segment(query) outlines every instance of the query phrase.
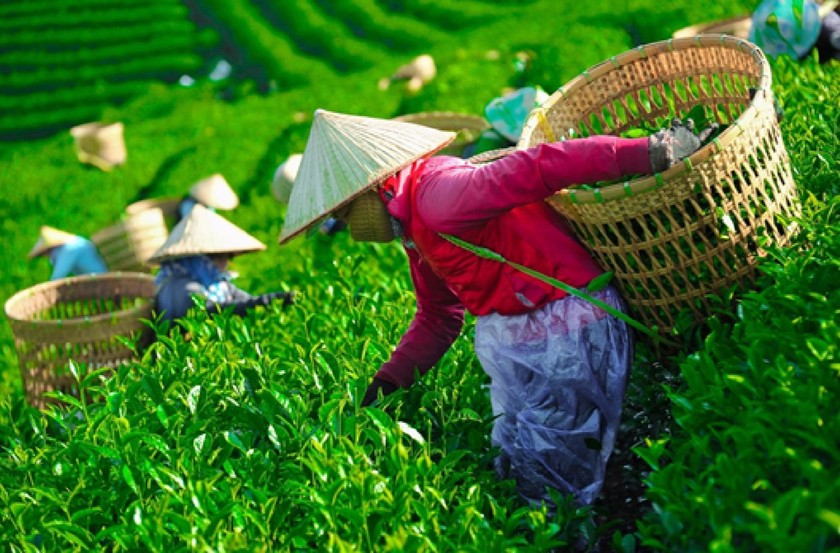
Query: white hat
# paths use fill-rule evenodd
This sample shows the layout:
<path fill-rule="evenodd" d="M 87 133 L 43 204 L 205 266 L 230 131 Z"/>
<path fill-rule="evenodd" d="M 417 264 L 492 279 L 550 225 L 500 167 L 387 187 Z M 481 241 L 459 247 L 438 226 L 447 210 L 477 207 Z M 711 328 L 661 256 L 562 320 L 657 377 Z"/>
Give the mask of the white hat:
<path fill-rule="evenodd" d="M 342 207 L 373 186 L 419 159 L 430 156 L 453 141 L 457 134 L 406 122 L 337 113 L 319 109 L 315 113 L 309 137 L 290 198 L 285 221 L 279 240 L 282 244 L 305 230 L 322 217 Z"/>
<path fill-rule="evenodd" d="M 70 133 L 74 140 L 74 145 L 77 157 L 80 162 L 93 165 L 104 171 L 109 171 L 115 166 L 125 163 L 127 157 L 127 153 L 123 135 L 124 125 L 120 122 L 109 124 L 97 122 L 92 122 L 76 126 L 70 129 Z"/>
<path fill-rule="evenodd" d="M 191 188 L 189 193 L 196 201 L 208 207 L 221 210 L 231 210 L 235 208 L 239 205 L 239 198 L 223 176 L 219 173 L 216 173 L 195 183 Z"/>
<path fill-rule="evenodd" d="M 274 174 L 271 186 L 272 193 L 277 201 L 284 204 L 288 203 L 294 182 L 296 178 L 302 159 L 302 154 L 295 153 L 277 167 Z"/>
<path fill-rule="evenodd" d="M 224 218 L 198 203 L 173 229 L 166 241 L 147 261 L 154 263 L 159 263 L 171 259 L 202 254 L 206 255 L 221 254 L 235 255 L 263 250 L 267 247 L 260 241 Z"/>
<path fill-rule="evenodd" d="M 39 234 L 39 238 L 36 243 L 28 254 L 28 258 L 34 258 L 43 254 L 55 247 L 65 244 L 77 236 L 49 226 L 41 226 Z"/>

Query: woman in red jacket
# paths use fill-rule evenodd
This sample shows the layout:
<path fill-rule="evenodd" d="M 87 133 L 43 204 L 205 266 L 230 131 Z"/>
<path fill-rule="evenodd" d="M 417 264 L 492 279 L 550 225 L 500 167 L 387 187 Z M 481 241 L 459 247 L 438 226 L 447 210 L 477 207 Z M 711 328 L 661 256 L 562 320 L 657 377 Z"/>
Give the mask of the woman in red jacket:
<path fill-rule="evenodd" d="M 699 148 L 702 139 L 680 122 L 650 138 L 626 139 L 604 136 L 563 141 L 514 152 L 492 163 L 477 165 L 456 157 L 431 156 L 454 139 L 454 134 L 406 123 L 317 110 L 279 241 L 286 242 L 329 213 L 347 222 L 354 240 L 386 242 L 399 237 L 407 253 L 416 296 L 417 314 L 388 361 L 375 374 L 362 403 L 368 405 L 382 394 L 413 385 L 416 371 L 423 375 L 444 355 L 462 329 L 465 309 L 476 316 L 475 351 L 491 380 L 491 401 L 496 417 L 491 439 L 501 452 L 496 464 L 500 476 L 515 478 L 521 496 L 533 502 L 548 501 L 547 487 L 575 495 L 583 505 L 594 502 L 603 484 L 606 463 L 614 445 L 632 354 L 632 337 L 625 323 L 591 304 L 495 260 L 482 258 L 440 236 L 447 233 L 581 289 L 603 271 L 544 199 L 566 186 L 662 170 Z M 618 309 L 624 308 L 616 290 L 609 286 L 594 296 Z"/>

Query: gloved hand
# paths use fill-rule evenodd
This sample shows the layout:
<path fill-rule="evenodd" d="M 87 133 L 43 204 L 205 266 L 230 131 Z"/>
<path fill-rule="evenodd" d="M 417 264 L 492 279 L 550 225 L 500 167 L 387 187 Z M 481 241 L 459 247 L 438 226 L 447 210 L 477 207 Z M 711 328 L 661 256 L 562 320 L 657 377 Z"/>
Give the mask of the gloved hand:
<path fill-rule="evenodd" d="M 208 302 L 208 310 L 214 312 L 220 312 L 229 307 L 232 307 L 232 313 L 243 317 L 249 309 L 258 306 L 267 306 L 274 301 L 282 301 L 284 307 L 294 303 L 294 292 L 276 292 L 274 293 L 267 293 L 252 297 L 246 300 L 219 304 Z"/>
<path fill-rule="evenodd" d="M 392 383 L 382 379 L 374 377 L 371 383 L 368 387 L 366 391 L 362 402 L 362 406 L 368 406 L 378 398 L 379 392 L 381 390 L 383 395 L 389 395 L 398 389 L 398 386 Z"/>
<path fill-rule="evenodd" d="M 717 129 L 718 124 L 714 123 L 697 135 L 694 130 L 694 123 L 692 119 L 687 119 L 684 126 L 681 120 L 676 118 L 671 121 L 670 128 L 661 130 L 649 137 L 649 153 L 652 170 L 656 172 L 663 172 L 679 161 L 689 156 L 701 147 L 702 143 Z"/>
<path fill-rule="evenodd" d="M 263 294 L 261 297 L 265 303 L 262 305 L 267 305 L 274 301 L 282 301 L 283 308 L 296 302 L 294 298 L 296 292 L 275 292 L 271 293 Z"/>

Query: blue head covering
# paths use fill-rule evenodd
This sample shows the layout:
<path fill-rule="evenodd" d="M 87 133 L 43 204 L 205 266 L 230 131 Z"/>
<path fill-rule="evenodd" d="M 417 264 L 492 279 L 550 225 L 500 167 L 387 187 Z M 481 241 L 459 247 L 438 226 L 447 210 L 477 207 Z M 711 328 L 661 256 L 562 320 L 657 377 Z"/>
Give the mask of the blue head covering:
<path fill-rule="evenodd" d="M 788 55 L 796 59 L 804 57 L 814 46 L 819 36 L 821 24 L 818 5 L 811 0 L 764 0 L 753 13 L 749 39 L 770 56 Z"/>
<path fill-rule="evenodd" d="M 532 110 L 549 98 L 548 94 L 539 87 L 527 86 L 500 97 L 495 98 L 489 102 L 485 108 L 485 116 L 495 130 L 511 142 L 516 142 L 520 137 L 525 121 Z"/>

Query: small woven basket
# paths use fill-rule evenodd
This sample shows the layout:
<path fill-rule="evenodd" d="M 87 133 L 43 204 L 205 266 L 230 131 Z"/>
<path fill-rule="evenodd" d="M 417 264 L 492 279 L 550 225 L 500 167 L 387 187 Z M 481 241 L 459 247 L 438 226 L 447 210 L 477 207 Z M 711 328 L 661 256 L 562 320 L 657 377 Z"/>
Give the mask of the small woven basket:
<path fill-rule="evenodd" d="M 482 132 L 490 128 L 490 124 L 482 117 L 476 115 L 453 112 L 422 112 L 411 114 L 406 114 L 394 118 L 394 120 L 422 125 L 444 131 L 456 132 L 457 136 L 453 142 L 439 152 L 438 154 L 460 156 L 466 147 L 477 140 Z"/>
<path fill-rule="evenodd" d="M 597 133 L 617 135 L 646 123 L 661 128 L 674 116 L 685 117 L 691 109 L 702 105 L 709 118 L 728 126 L 715 140 L 663 173 L 590 190 L 574 187 L 563 190 L 546 200 L 569 221 L 579 237 L 604 267 L 613 271 L 627 302 L 640 320 L 665 332 L 673 328 L 680 312 L 689 311 L 695 319 L 704 319 L 711 313 L 709 296 L 753 276 L 758 259 L 768 246 L 785 246 L 798 227 L 791 221 L 800 214 L 799 198 L 778 124 L 772 96 L 770 68 L 761 50 L 745 40 L 723 35 L 702 35 L 691 38 L 669 40 L 639 47 L 594 66 L 556 91 L 527 121 L 518 148 Z M 757 91 L 751 100 L 750 87 Z"/>
<path fill-rule="evenodd" d="M 122 221 L 99 231 L 90 237 L 92 241 L 96 246 L 110 271 L 128 271 L 151 272 L 152 266 L 146 262 L 167 239 L 169 233 L 163 213 L 160 208 L 156 207 L 139 211 L 128 216 Z"/>
<path fill-rule="evenodd" d="M 58 390 L 77 396 L 76 380 L 68 369 L 70 359 L 91 369 L 107 367 L 113 368 L 132 359 L 134 355 L 118 338 L 137 339 L 140 347 L 150 342 L 152 330 L 141 321 L 152 318 L 154 291 L 154 278 L 146 273 L 104 273 L 73 277 L 42 283 L 18 292 L 5 302 L 5 313 L 12 330 L 27 399 L 34 407 L 43 408 L 50 402 L 43 393 Z"/>

